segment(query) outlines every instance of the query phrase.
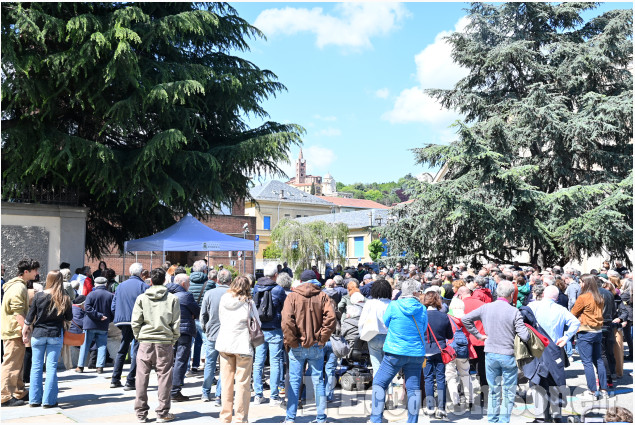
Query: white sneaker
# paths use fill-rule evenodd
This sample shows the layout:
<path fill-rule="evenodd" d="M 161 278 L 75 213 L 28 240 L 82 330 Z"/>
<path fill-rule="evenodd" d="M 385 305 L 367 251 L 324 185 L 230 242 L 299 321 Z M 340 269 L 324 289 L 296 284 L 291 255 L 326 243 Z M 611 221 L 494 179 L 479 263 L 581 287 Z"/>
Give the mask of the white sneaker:
<path fill-rule="evenodd" d="M 425 408 L 424 410 L 424 414 L 428 416 L 434 416 L 435 414 L 435 409 L 431 409 Z"/>
<path fill-rule="evenodd" d="M 582 400 L 591 401 L 596 401 L 598 398 L 595 393 L 589 390 L 587 390 L 582 393 L 580 397 Z"/>
<path fill-rule="evenodd" d="M 265 397 L 261 396 L 254 396 L 254 399 L 253 404 L 256 405 L 264 404 L 267 400 Z"/>
<path fill-rule="evenodd" d="M 281 406 L 283 400 L 279 398 L 275 398 L 271 397 L 269 401 L 269 405 L 276 406 Z"/>

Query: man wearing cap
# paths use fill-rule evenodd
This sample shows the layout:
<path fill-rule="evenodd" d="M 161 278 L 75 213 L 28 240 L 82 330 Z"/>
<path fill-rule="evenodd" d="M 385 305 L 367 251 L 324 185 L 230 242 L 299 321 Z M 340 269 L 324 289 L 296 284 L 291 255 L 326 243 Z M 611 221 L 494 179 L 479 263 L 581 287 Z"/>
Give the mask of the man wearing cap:
<path fill-rule="evenodd" d="M 84 342 L 81 347 L 76 372 L 82 373 L 84 369 L 84 365 L 93 341 L 96 341 L 97 351 L 97 373 L 103 373 L 103 367 L 105 366 L 107 345 L 108 329 L 109 323 L 113 320 L 114 316 L 111 308 L 114 295 L 106 289 L 107 281 L 106 277 L 97 277 L 95 281 L 94 289 L 86 296 L 85 305 L 85 315 L 83 319 L 83 328 L 85 335 Z"/>
<path fill-rule="evenodd" d="M 289 354 L 289 367 L 290 381 L 286 417 L 285 422 L 295 422 L 300 391 L 304 372 L 304 362 L 308 362 L 315 391 L 317 411 L 316 422 L 326 422 L 326 402 L 325 385 L 323 376 L 324 356 L 324 346 L 329 340 L 336 327 L 336 316 L 328 295 L 321 291 L 315 275 L 311 270 L 304 270 L 300 277 L 301 284 L 295 288 L 287 297 L 282 312 L 282 327 L 284 338 L 284 344 Z"/>
<path fill-rule="evenodd" d="M 370 294 L 373 282 L 372 275 L 370 274 L 365 274 L 363 277 L 363 286 L 361 286 L 360 291 L 362 295 L 366 298 L 371 298 Z"/>

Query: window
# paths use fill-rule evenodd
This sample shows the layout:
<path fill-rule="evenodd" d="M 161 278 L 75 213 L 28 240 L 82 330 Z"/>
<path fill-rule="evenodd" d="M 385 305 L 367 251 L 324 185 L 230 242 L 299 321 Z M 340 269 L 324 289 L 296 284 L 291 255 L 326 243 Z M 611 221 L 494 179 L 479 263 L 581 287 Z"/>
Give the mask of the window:
<path fill-rule="evenodd" d="M 296 218 L 300 218 L 303 216 L 299 215 L 296 215 Z"/>
<path fill-rule="evenodd" d="M 271 230 L 271 217 L 269 216 L 264 216 L 263 219 L 263 226 L 264 230 Z"/>
<path fill-rule="evenodd" d="M 354 240 L 354 256 L 360 258 L 364 257 L 364 237 L 362 236 L 360 237 L 355 237 Z"/>

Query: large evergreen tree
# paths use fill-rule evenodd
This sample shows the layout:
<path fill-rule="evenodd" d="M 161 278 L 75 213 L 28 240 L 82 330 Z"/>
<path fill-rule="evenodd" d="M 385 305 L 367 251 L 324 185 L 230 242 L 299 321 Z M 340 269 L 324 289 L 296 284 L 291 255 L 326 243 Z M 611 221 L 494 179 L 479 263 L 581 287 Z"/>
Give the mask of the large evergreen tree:
<path fill-rule="evenodd" d="M 444 180 L 435 184 L 418 184 L 414 189 L 415 202 L 398 210 L 399 220 L 382 231 L 389 239 L 392 252 L 404 252 L 413 261 L 469 259 L 508 261 L 519 252 L 527 252 L 531 264 L 562 264 L 589 254 L 627 260 L 627 252 L 633 245 L 633 210 L 632 135 L 633 131 L 632 10 L 611 10 L 584 23 L 581 13 L 596 6 L 592 3 L 510 3 L 495 5 L 474 2 L 469 9 L 470 23 L 464 32 L 457 32 L 448 37 L 454 61 L 470 70 L 451 90 L 429 90 L 444 106 L 461 112 L 466 120 L 457 124 L 457 140 L 447 146 L 429 145 L 414 150 L 419 162 L 447 168 Z"/>
<path fill-rule="evenodd" d="M 2 3 L 2 199 L 22 198 L 35 187 L 51 196 L 68 191 L 76 193 L 79 204 L 89 208 L 86 247 L 91 255 L 98 255 L 112 243 L 151 234 L 188 212 L 201 218 L 220 205 L 247 196 L 250 173 L 280 173 L 277 162 L 288 159 L 289 147 L 300 142 L 301 127 L 268 122 L 254 129 L 247 126 L 247 116 L 265 120 L 269 117 L 261 105 L 263 100 L 285 89 L 273 73 L 235 55 L 248 49 L 247 39 L 263 35 L 241 18 L 225 3 Z"/>

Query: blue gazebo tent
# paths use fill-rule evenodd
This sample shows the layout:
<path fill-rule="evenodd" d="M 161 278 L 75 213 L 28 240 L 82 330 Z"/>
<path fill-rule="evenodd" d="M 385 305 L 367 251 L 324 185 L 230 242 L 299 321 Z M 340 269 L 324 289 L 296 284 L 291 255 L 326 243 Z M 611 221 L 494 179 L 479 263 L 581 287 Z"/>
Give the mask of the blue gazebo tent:
<path fill-rule="evenodd" d="M 210 228 L 199 221 L 189 213 L 178 222 L 164 230 L 147 237 L 124 242 L 124 274 L 125 272 L 125 251 L 209 251 L 255 251 L 255 241 L 230 236 Z"/>

